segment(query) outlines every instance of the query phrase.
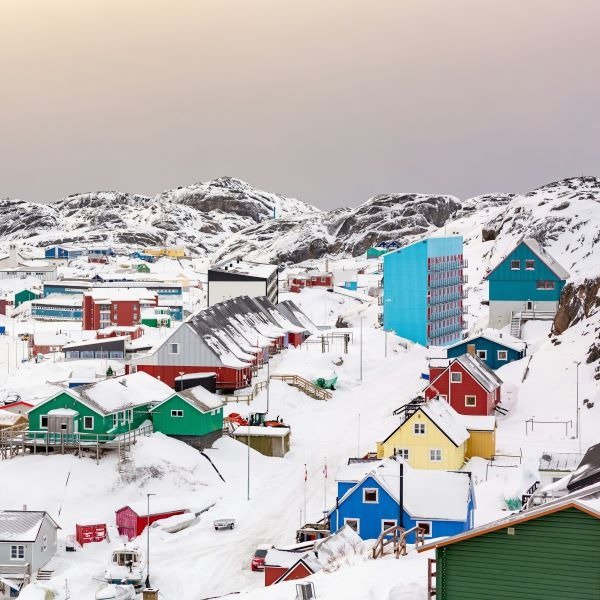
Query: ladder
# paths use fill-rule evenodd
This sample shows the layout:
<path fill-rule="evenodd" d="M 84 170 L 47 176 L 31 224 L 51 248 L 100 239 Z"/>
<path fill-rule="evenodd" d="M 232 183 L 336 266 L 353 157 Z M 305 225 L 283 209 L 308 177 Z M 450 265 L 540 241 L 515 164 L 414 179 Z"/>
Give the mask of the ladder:
<path fill-rule="evenodd" d="M 517 313 L 511 313 L 510 329 L 510 333 L 513 337 L 520 338 L 521 334 L 521 326 L 522 322 L 521 317 L 521 312 Z"/>

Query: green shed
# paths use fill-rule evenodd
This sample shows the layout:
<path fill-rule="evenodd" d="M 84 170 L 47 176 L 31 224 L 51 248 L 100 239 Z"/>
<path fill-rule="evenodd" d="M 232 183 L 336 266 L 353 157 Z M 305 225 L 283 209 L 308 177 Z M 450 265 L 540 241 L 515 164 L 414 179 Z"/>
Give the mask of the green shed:
<path fill-rule="evenodd" d="M 566 500 L 525 511 L 504 519 L 474 529 L 468 532 L 420 547 L 419 551 L 436 550 L 435 566 L 429 566 L 429 597 L 438 600 L 598 600 L 600 596 L 600 514 L 598 501 Z"/>
<path fill-rule="evenodd" d="M 180 440 L 200 449 L 208 447 L 222 435 L 223 423 L 223 403 L 217 395 L 210 392 L 200 385 L 195 387 L 172 393 L 164 400 L 152 408 L 150 412 L 155 431 Z"/>
<path fill-rule="evenodd" d="M 385 248 L 384 248 L 371 247 L 367 249 L 367 258 L 369 259 L 374 258 L 378 258 L 388 252 L 389 251 Z"/>
<path fill-rule="evenodd" d="M 15 293 L 14 304 L 15 308 L 24 303 L 33 300 L 38 299 L 42 296 L 40 294 L 28 289 L 25 289 Z"/>
<path fill-rule="evenodd" d="M 150 273 L 150 269 L 147 263 L 140 263 L 136 265 L 136 271 L 139 273 Z"/>

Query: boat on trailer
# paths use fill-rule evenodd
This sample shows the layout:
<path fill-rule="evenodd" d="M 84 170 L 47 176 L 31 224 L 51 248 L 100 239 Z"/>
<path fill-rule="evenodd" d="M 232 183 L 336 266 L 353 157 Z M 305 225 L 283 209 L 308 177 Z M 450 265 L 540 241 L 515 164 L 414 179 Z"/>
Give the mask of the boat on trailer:
<path fill-rule="evenodd" d="M 124 545 L 113 550 L 110 562 L 104 574 L 104 579 L 107 583 L 116 586 L 133 586 L 136 590 L 143 586 L 146 575 L 146 564 L 142 553 L 138 546 L 134 546 Z"/>

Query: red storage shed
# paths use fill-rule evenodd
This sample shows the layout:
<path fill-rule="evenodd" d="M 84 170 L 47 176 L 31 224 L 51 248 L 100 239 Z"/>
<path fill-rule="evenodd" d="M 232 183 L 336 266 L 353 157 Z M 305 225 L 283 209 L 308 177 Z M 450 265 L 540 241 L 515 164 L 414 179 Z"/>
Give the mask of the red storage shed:
<path fill-rule="evenodd" d="M 148 518 L 146 503 L 142 502 L 124 506 L 116 511 L 116 523 L 119 535 L 124 536 L 131 540 L 141 535 L 148 523 L 152 524 L 156 521 L 168 518 L 172 516 L 189 512 L 189 509 L 181 507 L 181 504 L 175 501 L 165 501 L 153 500 L 150 504 L 150 514 Z"/>
<path fill-rule="evenodd" d="M 104 541 L 107 537 L 107 528 L 106 524 L 76 524 L 76 540 L 82 546 L 87 543 L 99 542 Z"/>

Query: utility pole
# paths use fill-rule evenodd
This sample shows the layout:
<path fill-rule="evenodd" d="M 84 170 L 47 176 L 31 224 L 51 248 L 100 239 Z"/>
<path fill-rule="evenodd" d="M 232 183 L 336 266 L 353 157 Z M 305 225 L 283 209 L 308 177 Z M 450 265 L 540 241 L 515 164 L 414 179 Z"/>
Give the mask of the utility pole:
<path fill-rule="evenodd" d="M 581 446 L 580 423 L 580 417 L 579 394 L 579 365 L 582 363 L 579 361 L 574 361 L 576 366 L 576 437 L 578 438 L 579 450 L 580 455 L 581 453 Z"/>
<path fill-rule="evenodd" d="M 267 364 L 267 405 L 266 410 L 267 414 L 269 412 L 270 392 L 270 361 L 268 361 Z"/>
<path fill-rule="evenodd" d="M 152 493 L 147 493 L 147 526 L 146 530 L 147 536 L 146 561 L 146 568 L 147 572 L 146 577 L 146 588 L 150 588 L 150 497 L 156 495 Z"/>
<path fill-rule="evenodd" d="M 250 417 L 251 413 L 248 414 L 247 437 L 247 501 L 251 500 L 250 499 Z"/>
<path fill-rule="evenodd" d="M 361 314 L 360 321 L 360 380 L 362 383 L 363 379 L 363 320 L 364 318 Z"/>
<path fill-rule="evenodd" d="M 398 454 L 399 468 L 399 503 L 398 526 L 403 528 L 403 464 L 402 459 Z"/>
<path fill-rule="evenodd" d="M 386 359 L 388 355 L 388 337 L 387 339 L 388 330 L 384 330 L 385 349 L 385 353 L 384 355 Z"/>

